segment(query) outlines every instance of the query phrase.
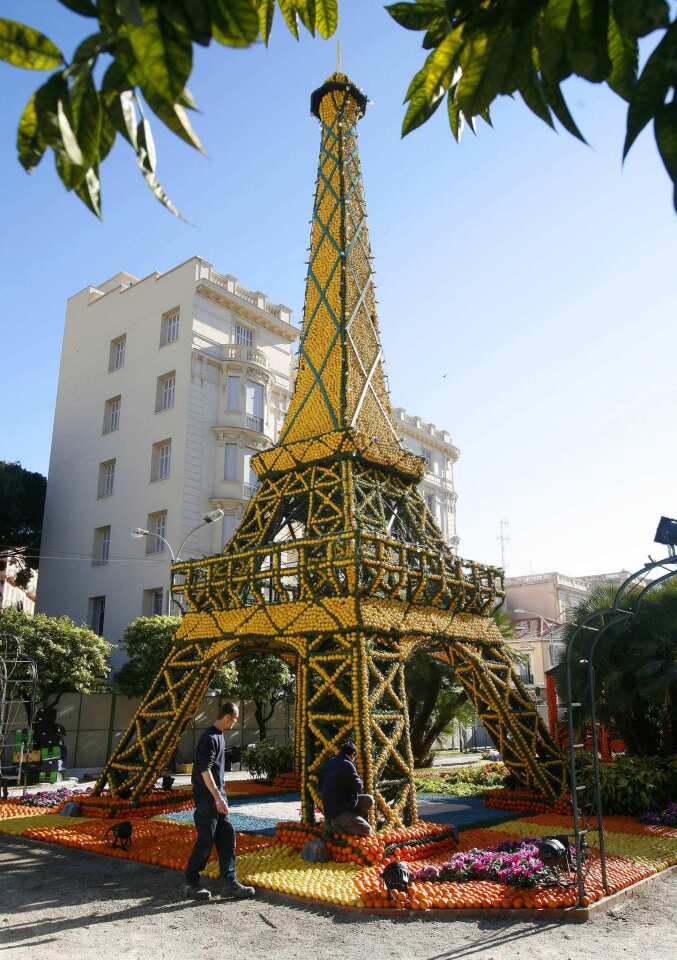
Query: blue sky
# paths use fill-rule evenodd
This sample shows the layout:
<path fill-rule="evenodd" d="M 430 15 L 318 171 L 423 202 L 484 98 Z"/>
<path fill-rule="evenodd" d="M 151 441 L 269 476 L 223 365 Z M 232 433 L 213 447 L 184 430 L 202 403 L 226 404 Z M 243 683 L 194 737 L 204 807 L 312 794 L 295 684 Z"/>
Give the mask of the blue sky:
<path fill-rule="evenodd" d="M 548 129 L 520 104 L 505 98 L 494 111 L 494 128 L 466 134 L 460 147 L 451 138 L 443 109 L 426 125 L 401 142 L 402 96 L 421 60 L 420 35 L 399 29 L 375 0 L 342 0 L 343 67 L 374 101 L 360 126 L 362 162 L 377 276 L 380 320 L 393 402 L 448 430 L 462 452 L 456 474 L 461 555 L 486 562 L 499 562 L 498 520 L 510 520 L 507 560 L 510 575 L 551 570 L 581 574 L 637 566 L 647 557 L 659 514 L 677 515 L 675 401 L 677 220 L 671 207 L 671 189 L 649 131 L 644 132 L 621 170 L 624 105 L 605 89 L 574 82 L 565 86 L 570 105 L 591 147 Z M 0 157 L 3 319 L 0 329 L 0 458 L 47 472 L 66 297 L 123 269 L 138 276 L 167 269 L 196 253 L 300 314 L 319 136 L 308 110 L 309 93 L 335 68 L 335 43 L 305 37 L 297 44 L 277 21 L 269 50 L 198 49 L 190 87 L 203 112 L 194 122 L 210 156 L 204 158 L 155 125 L 161 181 L 192 224 L 182 224 L 163 211 L 143 185 L 127 146 L 119 143 L 103 167 L 103 224 L 59 186 L 49 157 L 29 178 L 15 161 L 15 131 L 20 111 L 43 75 L 1 65 Z M 48 32 L 69 56 L 90 25 L 52 0 L 7 0 L 1 13 Z"/>

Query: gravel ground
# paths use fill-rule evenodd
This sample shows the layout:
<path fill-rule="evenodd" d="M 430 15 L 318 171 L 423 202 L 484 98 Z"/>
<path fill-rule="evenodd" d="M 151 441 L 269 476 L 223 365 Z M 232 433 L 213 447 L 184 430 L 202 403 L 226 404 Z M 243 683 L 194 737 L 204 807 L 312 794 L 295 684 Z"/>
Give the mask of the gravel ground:
<path fill-rule="evenodd" d="M 327 910 L 283 905 L 269 897 L 243 903 L 221 902 L 198 904 L 183 899 L 180 892 L 181 876 L 174 872 L 2 836 L 0 840 L 0 948 L 17 960 L 129 958 L 133 960 L 205 960 L 222 957 L 249 960 L 366 960 L 453 960 L 470 957 L 474 960 L 606 960 L 611 956 L 616 960 L 674 960 L 677 955 L 677 873 L 653 882 L 637 894 L 584 924 L 556 922 L 518 922 L 497 919 L 440 921 L 415 918 L 401 921 L 333 913 Z"/>

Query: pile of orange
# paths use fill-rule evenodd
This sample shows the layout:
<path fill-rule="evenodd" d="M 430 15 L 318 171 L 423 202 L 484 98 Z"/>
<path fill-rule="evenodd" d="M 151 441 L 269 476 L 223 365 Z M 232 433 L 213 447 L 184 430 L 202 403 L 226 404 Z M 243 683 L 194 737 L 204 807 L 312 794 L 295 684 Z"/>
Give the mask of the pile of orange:
<path fill-rule="evenodd" d="M 284 791 L 297 791 L 300 789 L 301 781 L 300 773 L 290 773 L 278 774 L 271 785 L 277 790 Z"/>
<path fill-rule="evenodd" d="M 153 790 L 137 801 L 118 798 L 105 794 L 98 796 L 87 795 L 79 801 L 81 815 L 87 817 L 116 819 L 147 818 L 163 813 L 188 809 L 194 805 L 191 788 L 181 788 L 172 791 Z"/>
<path fill-rule="evenodd" d="M 563 814 L 569 813 L 571 808 L 569 798 L 559 798 L 554 801 L 548 800 L 541 794 L 525 790 L 512 790 L 504 788 L 498 788 L 484 794 L 484 806 L 508 810 L 520 813 L 544 813 L 555 812 Z"/>
<path fill-rule="evenodd" d="M 51 808 L 45 807 L 29 807 L 20 804 L 6 801 L 0 802 L 0 820 L 7 819 L 21 818 L 29 816 L 35 816 L 47 814 L 55 812 Z"/>

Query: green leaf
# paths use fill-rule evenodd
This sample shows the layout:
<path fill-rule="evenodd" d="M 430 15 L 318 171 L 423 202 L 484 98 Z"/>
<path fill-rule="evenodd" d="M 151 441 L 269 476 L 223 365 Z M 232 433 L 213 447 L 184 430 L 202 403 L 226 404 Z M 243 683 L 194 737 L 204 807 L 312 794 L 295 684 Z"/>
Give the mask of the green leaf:
<path fill-rule="evenodd" d="M 412 3 L 406 2 L 396 2 L 384 8 L 398 24 L 406 29 L 418 31 L 430 29 L 434 20 L 439 17 L 441 13 L 446 15 L 444 4 L 433 0 L 419 0 L 419 2 Z"/>
<path fill-rule="evenodd" d="M 338 4 L 338 0 L 315 0 L 315 24 L 320 35 L 326 39 L 332 36 L 337 29 L 339 17 Z"/>
<path fill-rule="evenodd" d="M 35 93 L 35 107 L 40 133 L 48 145 L 54 147 L 60 147 L 61 137 L 58 119 L 58 104 L 61 98 L 68 96 L 68 87 L 61 71 L 52 75 Z"/>
<path fill-rule="evenodd" d="M 138 0 L 116 0 L 116 7 L 118 14 L 122 19 L 131 23 L 139 27 L 143 27 L 145 22 L 144 13 Z"/>
<path fill-rule="evenodd" d="M 203 46 L 209 46 L 212 36 L 212 24 L 208 0 L 182 0 L 182 7 L 193 41 Z"/>
<path fill-rule="evenodd" d="M 108 156 L 116 138 L 117 131 L 107 112 L 102 111 L 101 128 L 99 142 L 99 165 Z"/>
<path fill-rule="evenodd" d="M 317 0 L 294 0 L 293 5 L 303 25 L 313 37 L 315 35 L 316 19 L 316 12 Z"/>
<path fill-rule="evenodd" d="M 161 15 L 158 6 L 144 6 L 144 26 L 140 27 L 132 23 L 127 23 L 124 28 L 133 52 L 141 79 L 141 85 L 145 92 L 146 88 L 167 100 L 174 102 L 184 87 L 192 69 L 192 43 L 186 35 L 180 32 Z"/>
<path fill-rule="evenodd" d="M 268 45 L 272 27 L 275 9 L 276 0 L 258 0 L 258 8 L 259 26 L 260 32 L 266 46 Z"/>
<path fill-rule="evenodd" d="M 181 213 L 167 195 L 157 179 L 155 173 L 149 171 L 140 165 L 140 168 L 146 184 L 156 198 L 165 208 L 179 219 L 186 222 L 186 218 Z"/>
<path fill-rule="evenodd" d="M 533 69 L 523 76 L 519 90 L 522 99 L 532 112 L 552 128 L 554 128 L 554 124 L 550 112 L 546 95 L 541 82 L 535 70 Z"/>
<path fill-rule="evenodd" d="M 74 12 L 86 17 L 97 17 L 97 10 L 92 0 L 59 0 L 60 3 Z"/>
<path fill-rule="evenodd" d="M 59 99 L 57 106 L 57 117 L 59 128 L 61 135 L 61 140 L 66 157 L 70 163 L 76 166 L 83 166 L 84 161 L 82 153 L 67 113 L 67 100 L 63 99 Z"/>
<path fill-rule="evenodd" d="M 501 25 L 489 35 L 477 33 L 467 45 L 461 57 L 462 74 L 457 91 L 457 99 L 464 114 L 469 117 L 480 114 L 491 105 L 501 88 L 511 65 L 516 42 L 516 32 L 508 25 Z"/>
<path fill-rule="evenodd" d="M 424 80 L 423 90 L 429 101 L 434 96 L 441 95 L 439 90 L 441 86 L 446 91 L 452 82 L 455 70 L 458 64 L 461 51 L 467 49 L 468 45 L 464 48 L 463 25 L 450 32 L 436 49 L 429 55 L 423 68 Z"/>
<path fill-rule="evenodd" d="M 439 89 L 432 102 L 425 92 L 425 70 L 420 70 L 412 82 L 417 81 L 413 91 L 411 83 L 408 93 L 409 104 L 403 121 L 401 136 L 405 136 L 428 120 L 439 106 L 444 94 Z"/>
<path fill-rule="evenodd" d="M 99 32 L 89 36 L 78 45 L 72 59 L 72 63 L 79 63 L 91 60 L 96 60 L 99 54 L 103 51 L 105 42 L 105 35 Z"/>
<path fill-rule="evenodd" d="M 540 31 L 538 43 L 540 62 L 543 74 L 552 79 L 560 80 L 565 78 L 571 71 L 566 56 L 566 31 L 572 10 L 573 0 L 549 0 L 540 23 Z"/>
<path fill-rule="evenodd" d="M 90 167 L 86 171 L 84 176 L 74 188 L 75 193 L 96 216 L 101 220 L 101 200 L 100 181 L 98 169 Z"/>
<path fill-rule="evenodd" d="M 620 28 L 635 37 L 642 37 L 661 27 L 668 27 L 670 14 L 669 6 L 666 0 L 613 0 L 613 11 Z"/>
<path fill-rule="evenodd" d="M 577 74 L 592 82 L 603 82 L 611 73 L 611 64 L 608 51 L 609 13 L 609 0 L 574 0 L 567 28 L 566 43 L 569 60 Z"/>
<path fill-rule="evenodd" d="M 39 31 L 20 23 L 0 17 L 0 59 L 20 68 L 39 70 L 57 69 L 64 61 L 62 53 L 52 41 Z"/>
<path fill-rule="evenodd" d="M 450 89 L 447 96 L 448 116 L 450 127 L 453 135 L 457 143 L 460 143 L 464 127 L 464 117 L 458 104 L 455 99 L 455 91 Z"/>
<path fill-rule="evenodd" d="M 298 21 L 298 17 L 294 3 L 290 0 L 278 0 L 278 5 L 289 30 L 296 39 L 299 40 Z"/>
<path fill-rule="evenodd" d="M 147 99 L 152 110 L 165 124 L 174 133 L 187 143 L 199 151 L 204 152 L 203 147 L 197 135 L 193 129 L 185 109 L 180 103 L 170 103 L 150 94 Z"/>
<path fill-rule="evenodd" d="M 654 130 L 656 141 L 662 160 L 674 186 L 674 206 L 677 213 L 677 101 L 673 100 L 671 103 L 662 105 L 656 112 L 654 123 Z"/>
<path fill-rule="evenodd" d="M 542 80 L 542 87 L 549 105 L 557 118 L 564 128 L 575 137 L 587 145 L 587 142 L 581 132 L 574 120 L 570 112 L 559 86 L 556 82 L 545 79 Z"/>
<path fill-rule="evenodd" d="M 107 70 L 102 83 L 102 99 L 107 114 L 115 129 L 124 136 L 136 152 L 137 148 L 136 132 L 137 128 L 137 117 L 133 91 L 127 87 L 127 79 L 115 61 Z"/>
<path fill-rule="evenodd" d="M 38 165 L 47 147 L 47 143 L 42 135 L 39 124 L 35 104 L 36 94 L 34 93 L 28 101 L 21 116 L 17 131 L 17 148 L 19 161 L 28 174 Z"/>
<path fill-rule="evenodd" d="M 99 95 L 94 84 L 91 73 L 87 73 L 74 84 L 71 93 L 71 109 L 76 138 L 83 157 L 83 165 L 90 166 L 97 162 L 99 158 L 99 141 L 101 129 L 102 110 Z"/>
<path fill-rule="evenodd" d="M 55 151 L 54 155 L 56 170 L 64 186 L 69 192 L 75 189 L 80 182 L 84 179 L 85 171 L 83 167 L 71 163 L 63 152 Z"/>
<path fill-rule="evenodd" d="M 657 110 L 664 102 L 674 77 L 674 62 L 677 57 L 677 22 L 672 24 L 661 41 L 648 59 L 633 91 L 628 110 L 626 136 L 623 152 L 625 158 L 639 134 L 655 115 Z"/>
<path fill-rule="evenodd" d="M 257 10 L 252 0 L 209 0 L 213 23 L 213 35 L 216 40 L 225 46 L 246 47 L 255 42 L 259 34 L 259 22 Z"/>
<path fill-rule="evenodd" d="M 137 133 L 137 145 L 138 143 L 137 155 L 139 164 L 142 170 L 154 173 L 156 169 L 157 161 L 157 156 L 151 127 L 149 121 L 144 116 L 138 124 Z"/>
<path fill-rule="evenodd" d="M 447 16 L 443 16 L 432 21 L 430 27 L 424 36 L 422 43 L 423 49 L 430 50 L 434 49 L 440 45 L 444 38 L 451 28 L 451 24 Z"/>
<path fill-rule="evenodd" d="M 637 80 L 638 58 L 638 44 L 635 38 L 621 29 L 612 14 L 609 19 L 609 26 L 608 49 L 612 67 L 611 72 L 607 78 L 607 85 L 622 98 L 629 102 Z"/>

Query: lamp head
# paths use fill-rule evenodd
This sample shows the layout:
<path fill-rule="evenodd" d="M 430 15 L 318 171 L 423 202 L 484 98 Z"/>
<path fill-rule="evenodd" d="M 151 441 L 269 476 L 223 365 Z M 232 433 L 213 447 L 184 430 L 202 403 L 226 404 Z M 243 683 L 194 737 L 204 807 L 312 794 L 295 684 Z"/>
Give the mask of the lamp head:
<path fill-rule="evenodd" d="M 141 539 L 144 537 L 149 535 L 151 533 L 147 530 L 142 528 L 136 528 L 129 532 L 131 536 L 136 539 Z"/>
<path fill-rule="evenodd" d="M 223 509 L 218 508 L 205 514 L 203 519 L 205 523 L 209 523 L 216 522 L 222 519 L 224 515 Z"/>

